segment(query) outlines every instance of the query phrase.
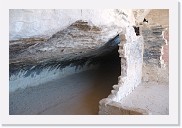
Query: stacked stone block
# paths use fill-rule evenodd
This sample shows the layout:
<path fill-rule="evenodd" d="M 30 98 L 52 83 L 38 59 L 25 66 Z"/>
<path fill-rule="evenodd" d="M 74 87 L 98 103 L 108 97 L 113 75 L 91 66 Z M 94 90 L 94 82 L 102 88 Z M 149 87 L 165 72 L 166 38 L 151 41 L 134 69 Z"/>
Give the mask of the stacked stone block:
<path fill-rule="evenodd" d="M 144 60 L 143 67 L 143 81 L 146 82 L 152 82 L 163 83 L 168 84 L 169 80 L 169 76 L 168 67 L 166 64 L 164 59 L 167 58 L 168 58 L 168 54 L 165 54 L 165 52 L 168 52 L 168 48 L 167 51 L 165 47 L 167 43 L 167 41 L 164 36 L 165 36 L 164 33 L 166 30 L 167 29 L 161 26 L 144 26 L 141 28 L 141 32 L 144 39 L 144 49 L 143 62 Z"/>
<path fill-rule="evenodd" d="M 106 98 L 100 101 L 100 108 L 99 114 L 106 114 L 111 112 L 112 110 L 112 106 L 111 109 L 105 109 L 109 106 L 111 106 L 111 102 L 113 107 L 115 105 L 112 103 L 118 103 L 125 97 L 133 91 L 141 82 L 142 75 L 143 55 L 143 38 L 140 36 L 136 36 L 135 32 L 133 27 L 127 27 L 123 32 L 119 34 L 120 38 L 119 50 L 118 51 L 121 58 L 121 76 L 119 76 L 119 80 L 117 85 L 114 85 L 110 95 Z M 122 106 L 119 107 L 122 108 Z"/>
<path fill-rule="evenodd" d="M 144 63 L 149 65 L 161 67 L 162 65 L 163 67 L 164 61 L 162 58 L 163 52 L 163 47 L 166 43 L 164 37 L 163 39 L 163 34 L 164 28 L 161 26 L 153 26 L 151 27 L 143 27 L 142 29 L 142 33 L 144 40 L 144 56 L 143 54 Z"/>

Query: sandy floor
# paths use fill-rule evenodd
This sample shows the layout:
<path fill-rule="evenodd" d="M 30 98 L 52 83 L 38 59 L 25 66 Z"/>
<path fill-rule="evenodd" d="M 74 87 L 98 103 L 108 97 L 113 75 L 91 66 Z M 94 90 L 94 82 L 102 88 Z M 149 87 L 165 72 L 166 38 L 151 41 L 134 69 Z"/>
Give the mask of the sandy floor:
<path fill-rule="evenodd" d="M 107 73 L 104 71 L 88 71 L 77 74 L 72 75 L 61 79 L 58 79 L 36 87 L 31 87 L 24 90 L 19 90 L 15 92 L 10 94 L 10 108 L 9 110 L 10 114 L 24 115 L 25 114 L 41 114 L 54 115 L 58 114 L 61 115 L 68 114 L 72 115 L 76 114 L 80 115 L 85 114 L 91 115 L 94 114 L 98 114 L 98 111 L 99 101 L 109 95 L 112 88 L 112 85 L 116 84 L 118 79 L 119 74 L 113 70 L 113 72 L 111 68 L 111 70 L 107 71 Z"/>
<path fill-rule="evenodd" d="M 157 82 L 154 82 L 150 83 L 143 83 L 134 90 L 131 94 L 124 98 L 121 102 L 122 106 L 125 106 L 135 108 L 139 108 L 144 109 L 150 112 L 151 112 L 152 115 L 168 115 L 169 113 L 169 86 L 166 84 L 158 84 Z"/>

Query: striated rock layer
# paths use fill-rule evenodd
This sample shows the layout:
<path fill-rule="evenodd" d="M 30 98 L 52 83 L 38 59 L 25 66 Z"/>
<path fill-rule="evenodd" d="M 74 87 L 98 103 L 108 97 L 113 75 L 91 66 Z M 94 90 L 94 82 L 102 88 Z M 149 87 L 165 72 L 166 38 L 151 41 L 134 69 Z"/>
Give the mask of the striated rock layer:
<path fill-rule="evenodd" d="M 167 51 L 163 51 L 166 50 L 163 48 L 167 45 L 167 41 L 164 36 L 165 36 L 164 33 L 166 30 L 167 29 L 161 26 L 162 25 L 158 26 L 154 25 L 156 26 L 146 26 L 141 28 L 142 34 L 144 38 L 144 53 L 143 58 L 144 62 L 143 67 L 143 81 L 146 82 L 150 82 L 155 81 L 159 83 L 164 83 L 168 84 L 169 80 L 169 73 L 168 64 L 163 60 L 165 59 L 163 55 L 166 54 Z"/>
<path fill-rule="evenodd" d="M 72 74 L 99 67 L 102 62 L 103 65 L 107 61 L 114 61 L 114 56 L 118 56 L 118 51 L 121 59 L 121 76 L 119 76 L 118 84 L 114 85 L 109 96 L 99 102 L 99 114 L 152 114 L 146 110 L 144 105 L 137 108 L 128 102 L 128 97 L 135 97 L 136 91 L 141 82 L 142 76 L 144 82 L 164 80 L 166 83 L 168 76 L 167 71 L 163 63 L 163 45 L 166 43 L 163 37 L 163 32 L 164 28 L 160 26 L 146 27 L 142 27 L 142 32 L 139 27 L 134 25 L 145 25 L 148 23 L 141 23 L 146 16 L 151 15 L 150 10 L 142 9 L 138 10 L 126 9 L 86 10 L 79 9 L 75 10 L 10 10 L 10 55 L 9 64 L 10 94 L 15 94 L 19 95 L 19 91 L 24 93 L 19 97 L 26 95 L 23 91 L 25 88 L 39 85 L 45 85 L 50 82 Z M 17 103 L 10 99 L 11 103 L 11 112 L 18 114 L 15 112 L 18 105 Z M 156 85 L 154 88 L 150 86 L 148 90 L 152 92 L 156 90 Z M 148 89 L 143 86 L 138 89 L 139 91 Z M 163 95 L 167 94 L 168 87 L 164 87 L 166 91 Z M 164 114 L 169 111 L 167 106 Z M 145 93 L 139 96 L 145 97 Z M 34 107 L 29 110 L 33 111 Z M 36 109 L 36 104 L 33 105 Z M 25 113 L 28 110 L 24 109 Z M 167 96 L 163 99 L 166 100 Z M 25 97 L 25 103 L 27 102 Z M 25 104 L 22 101 L 21 104 Z"/>
<path fill-rule="evenodd" d="M 131 10 L 112 9 L 96 10 L 83 10 L 81 9 L 75 10 L 15 10 L 11 9 L 10 12 L 10 61 L 9 59 L 10 66 L 9 71 L 10 69 L 9 77 L 10 75 L 10 91 L 14 91 L 20 88 L 25 88 L 31 86 L 35 86 L 40 84 L 51 80 L 61 76 L 62 77 L 66 76 L 70 74 L 98 67 L 99 59 L 106 55 L 111 53 L 117 47 L 120 41 L 119 40 L 118 34 L 124 30 L 122 29 L 129 25 L 134 25 L 134 18 L 133 14 Z"/>
<path fill-rule="evenodd" d="M 34 86 L 50 80 L 57 77 L 62 76 L 62 77 L 76 72 L 87 70 L 91 68 L 97 67 L 96 65 L 102 60 L 98 60 L 108 54 L 109 54 L 115 49 L 117 48 L 120 41 L 119 37 L 116 32 L 116 34 L 110 37 L 114 39 L 110 39 L 107 43 L 109 31 L 104 32 L 102 29 L 92 25 L 90 25 L 85 21 L 77 21 L 68 27 L 68 28 L 58 32 L 51 37 L 47 40 L 39 39 L 34 40 L 30 39 L 24 39 L 17 41 L 12 41 L 10 44 L 10 91 L 14 91 L 19 88 L 25 88 L 29 86 Z"/>

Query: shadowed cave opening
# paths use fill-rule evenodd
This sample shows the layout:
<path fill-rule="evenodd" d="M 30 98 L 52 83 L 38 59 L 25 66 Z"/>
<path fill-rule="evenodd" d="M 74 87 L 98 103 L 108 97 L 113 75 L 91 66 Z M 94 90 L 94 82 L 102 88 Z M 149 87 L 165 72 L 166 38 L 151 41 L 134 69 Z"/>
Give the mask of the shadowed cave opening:
<path fill-rule="evenodd" d="M 99 101 L 102 99 L 107 97 L 110 93 L 113 85 L 118 83 L 118 77 L 120 76 L 121 68 L 120 60 L 118 51 L 119 37 L 120 36 L 116 36 L 115 38 L 109 41 L 106 44 L 95 51 L 90 52 L 89 54 L 93 54 L 86 59 L 83 57 L 78 60 L 74 60 L 77 65 L 82 65 L 82 61 L 89 61 L 90 64 L 96 65 L 96 68 L 80 72 L 81 73 L 76 73 L 47 82 L 42 84 L 38 86 L 28 87 L 24 89 L 19 89 L 15 91 L 10 93 L 10 102 L 9 100 L 10 106 L 9 113 L 12 115 L 34 115 L 38 114 L 43 115 L 82 115 L 86 114 L 89 115 L 93 115 L 98 114 L 99 108 Z"/>

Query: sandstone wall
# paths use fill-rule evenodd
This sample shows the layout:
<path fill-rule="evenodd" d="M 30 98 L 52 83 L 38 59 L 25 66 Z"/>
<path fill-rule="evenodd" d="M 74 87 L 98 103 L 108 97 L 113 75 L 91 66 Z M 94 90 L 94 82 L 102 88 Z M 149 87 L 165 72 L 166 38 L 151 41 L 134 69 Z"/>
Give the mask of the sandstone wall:
<path fill-rule="evenodd" d="M 168 67 L 169 63 L 169 9 L 152 9 L 145 17 L 148 22 L 147 23 L 143 23 L 143 26 L 140 26 L 141 33 L 144 38 L 144 56 L 143 75 L 143 81 L 146 82 L 150 82 L 155 81 L 159 83 L 164 83 L 168 84 L 169 80 L 169 71 Z"/>
<path fill-rule="evenodd" d="M 20 88 L 26 88 L 26 87 L 39 85 L 44 82 L 55 79 L 58 77 L 67 75 L 71 73 L 77 72 L 76 68 L 75 66 L 65 65 L 60 70 L 60 65 L 63 59 L 67 62 L 70 58 L 78 63 L 77 67 L 82 66 L 82 70 L 77 70 L 81 71 L 88 69 L 86 61 L 95 56 L 101 51 L 108 52 L 118 40 L 113 42 L 108 48 L 103 49 L 99 46 L 104 46 L 109 40 L 114 38 L 119 33 L 120 37 L 119 52 L 121 59 L 121 75 L 118 84 L 113 86 L 113 89 L 108 97 L 100 102 L 101 110 L 105 108 L 101 108 L 110 102 L 118 102 L 129 94 L 141 83 L 143 58 L 143 39 L 141 36 L 137 36 L 132 26 L 136 24 L 132 10 L 109 9 L 105 10 L 79 10 L 10 10 L 10 40 L 17 40 L 24 38 L 49 38 L 41 43 L 35 43 L 35 45 L 29 47 L 21 53 L 17 53 L 17 56 L 11 57 L 12 67 L 20 67 L 17 72 L 10 74 L 10 91 L 14 91 Z M 98 52 L 93 52 L 95 54 L 85 53 L 83 55 L 81 51 L 89 52 L 83 48 L 91 48 L 92 51 L 98 49 Z M 18 44 L 16 41 L 12 41 L 9 43 Z M 50 64 L 56 63 L 57 65 L 50 66 Z M 84 65 L 80 61 L 84 60 Z M 19 60 L 22 60 L 21 64 Z"/>
<path fill-rule="evenodd" d="M 29 86 L 35 86 L 51 80 L 61 76 L 62 77 L 74 73 L 90 69 L 90 65 L 91 64 L 87 65 L 93 58 L 110 51 L 117 45 L 118 39 L 115 41 L 110 41 L 114 38 L 128 25 L 134 25 L 134 17 L 131 9 L 127 9 L 123 10 L 117 9 L 101 9 L 103 10 L 95 9 L 97 10 L 89 9 L 77 9 L 69 10 L 71 9 L 55 10 L 54 9 L 48 10 L 16 9 L 11 9 L 9 14 L 10 14 L 9 20 L 10 50 L 10 91 L 14 91 L 19 88 L 25 88 Z M 107 48 L 103 47 L 108 41 L 113 42 Z"/>
<path fill-rule="evenodd" d="M 163 52 L 162 59 L 163 59 L 165 64 L 168 65 L 169 63 L 169 28 L 167 28 L 164 32 L 164 39 L 166 39 L 166 43 L 163 47 Z"/>
<path fill-rule="evenodd" d="M 102 63 L 102 62 L 104 58 L 108 58 L 108 55 L 113 54 L 113 50 L 117 52 L 118 45 L 120 42 L 119 36 L 117 36 L 110 40 L 101 47 L 97 48 L 96 48 L 92 47 L 94 46 L 91 42 L 88 49 L 82 47 L 74 48 L 70 48 L 65 47 L 62 50 L 59 48 L 53 50 L 44 51 L 40 52 L 38 46 L 43 47 L 45 49 L 52 45 L 55 46 L 51 41 L 47 42 L 45 45 L 45 42 L 39 42 L 29 46 L 30 41 L 23 45 L 22 43 L 18 44 L 15 43 L 10 45 L 10 52 L 13 52 L 13 57 L 10 53 L 9 87 L 10 92 L 13 92 L 19 89 L 24 89 L 28 87 L 35 86 L 37 86 L 56 79 L 62 78 L 66 76 L 88 70 L 92 70 L 98 68 L 99 64 Z M 55 34 L 56 41 L 55 39 L 53 39 L 55 43 L 56 42 L 63 36 L 58 37 L 59 34 Z M 30 55 L 31 49 L 34 50 Z M 60 51 L 65 50 L 65 53 Z M 45 47 L 46 44 L 48 44 L 49 45 Z M 93 49 L 90 49 L 91 46 Z M 39 56 L 39 55 L 43 55 L 44 56 Z M 24 50 L 23 52 L 20 50 Z M 86 26 L 89 27 L 91 26 Z M 21 48 L 23 47 L 24 49 Z"/>
<path fill-rule="evenodd" d="M 152 9 L 133 9 L 133 13 L 135 18 L 135 22 L 137 26 L 138 25 L 142 23 L 144 18 L 148 15 L 151 10 Z"/>
<path fill-rule="evenodd" d="M 114 25 L 119 27 L 126 26 L 130 24 L 134 25 L 135 23 L 133 14 L 131 9 L 101 9 L 103 10 L 95 9 L 83 9 L 85 10 L 79 9 L 49 9 L 40 9 L 42 10 L 36 9 L 10 9 L 9 12 L 9 30 L 10 40 L 15 40 L 23 38 L 38 37 L 47 38 L 58 31 L 64 29 L 73 23 L 78 20 L 83 20 L 88 21 L 96 26 L 105 25 L 105 27 Z"/>
<path fill-rule="evenodd" d="M 121 59 L 121 76 L 119 77 L 119 81 L 117 85 L 114 85 L 110 95 L 106 98 L 101 100 L 99 109 L 100 109 L 99 113 L 102 114 L 107 114 L 106 109 L 108 112 L 110 109 L 110 107 L 109 110 L 107 110 L 108 105 L 113 106 L 113 101 L 118 102 L 119 102 L 125 97 L 131 93 L 141 82 L 142 77 L 142 73 L 143 55 L 143 38 L 140 36 L 136 36 L 135 31 L 134 33 L 134 28 L 130 26 L 125 29 L 127 30 L 122 33 L 120 33 L 120 39 L 121 41 L 119 45 L 119 52 Z M 110 112 L 114 114 L 112 111 L 111 111 Z M 112 110 L 112 106 L 111 109 Z"/>
<path fill-rule="evenodd" d="M 150 10 L 150 12 L 144 17 L 148 20 L 148 24 L 151 25 L 162 25 L 164 27 L 168 27 L 169 25 L 169 9 L 154 9 Z"/>
<path fill-rule="evenodd" d="M 142 34 L 144 38 L 144 53 L 143 60 L 144 58 L 143 71 L 143 81 L 146 82 L 151 82 L 155 81 L 159 83 L 166 83 L 168 84 L 169 75 L 168 62 L 168 46 L 167 41 L 164 36 L 165 36 L 164 32 L 168 29 L 161 26 L 145 26 L 141 28 Z"/>
<path fill-rule="evenodd" d="M 163 28 L 160 26 L 155 26 L 151 27 L 147 26 L 148 27 L 142 27 L 141 30 L 142 28 L 142 33 L 144 40 L 145 44 L 144 42 L 144 54 L 143 58 L 145 63 L 148 64 L 155 66 L 161 67 L 163 63 L 164 63 L 162 59 L 162 56 L 163 52 L 162 54 L 163 45 L 165 45 L 165 41 L 163 37 L 163 34 L 164 28 Z"/>

